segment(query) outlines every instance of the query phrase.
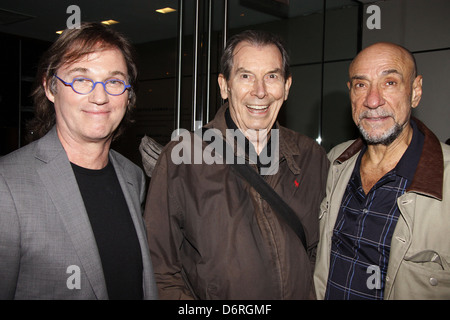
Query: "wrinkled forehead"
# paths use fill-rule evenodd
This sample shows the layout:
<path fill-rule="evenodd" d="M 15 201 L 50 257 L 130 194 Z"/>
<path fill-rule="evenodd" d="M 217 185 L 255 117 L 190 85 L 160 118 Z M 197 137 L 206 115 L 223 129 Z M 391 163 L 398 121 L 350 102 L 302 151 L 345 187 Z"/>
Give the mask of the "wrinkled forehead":
<path fill-rule="evenodd" d="M 235 57 L 244 52 L 252 54 L 251 53 L 256 51 L 268 53 L 268 54 L 278 56 L 281 60 L 282 56 L 282 55 L 280 51 L 276 45 L 271 43 L 265 43 L 263 44 L 250 42 L 248 41 L 240 41 L 236 46 L 233 51 L 233 57 Z"/>
<path fill-rule="evenodd" d="M 275 65 L 282 70 L 283 65 L 283 61 L 281 53 L 275 44 L 255 44 L 244 41 L 236 46 L 233 53 L 233 63 L 232 65 L 233 69 L 238 69 L 244 67 L 248 64 L 254 64 L 260 66 L 264 63 L 270 63 L 271 65 Z"/>

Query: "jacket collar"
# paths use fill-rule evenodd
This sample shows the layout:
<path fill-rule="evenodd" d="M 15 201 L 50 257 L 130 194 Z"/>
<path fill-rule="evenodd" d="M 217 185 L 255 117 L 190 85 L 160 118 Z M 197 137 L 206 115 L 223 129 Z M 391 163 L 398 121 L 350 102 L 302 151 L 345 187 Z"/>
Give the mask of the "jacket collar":
<path fill-rule="evenodd" d="M 55 126 L 45 136 L 36 141 L 37 148 L 35 156 L 42 164 L 38 166 L 37 172 L 51 199 L 65 227 L 67 233 L 70 238 L 91 286 L 98 299 L 107 299 L 107 295 L 106 286 L 103 271 L 101 265 L 101 260 L 97 250 L 96 243 L 76 180 L 68 158 L 58 138 Z"/>
<path fill-rule="evenodd" d="M 35 156 L 39 160 L 45 163 L 52 161 L 56 157 L 63 153 L 65 154 L 64 150 L 60 141 L 57 134 L 56 127 L 57 126 L 53 126 L 46 135 L 42 137 L 36 141 L 37 146 L 37 150 Z"/>
<path fill-rule="evenodd" d="M 421 156 L 412 182 L 407 191 L 412 191 L 424 194 L 442 200 L 443 190 L 443 178 L 444 166 L 443 155 L 440 143 L 438 139 L 432 131 L 425 126 L 421 121 L 414 117 L 413 118 L 419 130 L 424 134 L 425 138 Z M 365 143 L 360 136 L 336 159 L 336 163 L 343 163 L 359 152 L 360 152 Z"/>

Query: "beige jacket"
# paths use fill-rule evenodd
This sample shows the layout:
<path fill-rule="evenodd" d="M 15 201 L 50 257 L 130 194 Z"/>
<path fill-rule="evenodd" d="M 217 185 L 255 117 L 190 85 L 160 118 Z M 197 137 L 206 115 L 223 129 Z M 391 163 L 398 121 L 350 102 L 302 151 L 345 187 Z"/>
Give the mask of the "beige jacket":
<path fill-rule="evenodd" d="M 385 287 L 385 299 L 450 299 L 450 146 L 440 143 L 437 138 L 423 123 L 415 119 L 419 129 L 425 136 L 422 154 L 412 182 L 408 190 L 396 200 L 401 213 L 393 235 Z M 316 266 L 314 277 L 316 292 L 318 299 L 324 299 L 329 269 L 332 233 L 346 187 L 363 144 L 362 139 L 344 143 L 335 147 L 328 155 L 331 162 L 327 183 L 326 196 L 321 205 L 320 226 L 320 240 L 318 248 Z"/>

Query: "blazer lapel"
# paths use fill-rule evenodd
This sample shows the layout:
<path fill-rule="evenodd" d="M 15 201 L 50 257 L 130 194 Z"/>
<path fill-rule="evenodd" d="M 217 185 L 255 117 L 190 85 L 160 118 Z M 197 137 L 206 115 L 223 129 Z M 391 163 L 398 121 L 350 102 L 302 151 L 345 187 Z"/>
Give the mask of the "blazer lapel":
<path fill-rule="evenodd" d="M 146 233 L 143 222 L 142 209 L 141 204 L 145 196 L 145 179 L 142 175 L 143 182 L 136 179 L 131 179 L 136 176 L 127 171 L 124 167 L 126 164 L 122 162 L 120 157 L 116 157 L 115 151 L 110 151 L 110 158 L 115 170 L 130 212 L 140 244 L 143 263 L 143 281 L 144 299 L 156 299 L 157 297 L 156 285 L 154 280 L 153 269 L 150 256 L 149 251 Z"/>
<path fill-rule="evenodd" d="M 45 163 L 42 167 L 38 169 L 38 173 L 44 184 L 52 200 L 70 238 L 81 262 L 83 269 L 94 292 L 98 299 L 106 299 L 108 298 L 104 276 L 101 261 L 96 244 L 88 216 L 72 168 L 65 152 L 57 136 L 55 128 L 52 131 L 39 141 L 40 145 L 36 157 Z"/>
<path fill-rule="evenodd" d="M 138 215 L 142 215 L 141 208 L 141 203 L 139 185 L 135 185 L 139 182 L 137 181 L 132 181 L 135 179 L 130 179 L 129 175 L 127 175 L 123 167 L 124 165 L 120 160 L 113 152 L 110 152 L 110 158 L 114 168 L 128 206 L 131 214 L 133 218 Z"/>

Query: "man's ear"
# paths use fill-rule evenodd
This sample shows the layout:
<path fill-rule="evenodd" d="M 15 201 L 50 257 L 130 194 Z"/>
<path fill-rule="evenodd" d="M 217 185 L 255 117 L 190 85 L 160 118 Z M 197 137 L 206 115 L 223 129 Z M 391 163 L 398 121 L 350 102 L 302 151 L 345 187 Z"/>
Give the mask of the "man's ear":
<path fill-rule="evenodd" d="M 52 79 L 47 82 L 47 81 L 45 78 L 43 81 L 43 85 L 45 92 L 46 95 L 49 100 L 53 103 L 54 103 L 55 98 L 54 94 L 51 89 L 51 82 L 54 80 Z"/>
<path fill-rule="evenodd" d="M 411 106 L 412 108 L 416 108 L 418 105 L 421 99 L 422 93 L 422 87 L 423 79 L 421 75 L 420 75 L 415 78 L 415 79 L 412 86 L 411 102 Z"/>
<path fill-rule="evenodd" d="M 218 82 L 220 89 L 221 96 L 223 100 L 229 99 L 228 98 L 228 87 L 227 80 L 226 80 L 224 75 L 223 74 L 219 74 L 218 78 Z"/>
<path fill-rule="evenodd" d="M 286 101 L 288 98 L 289 93 L 291 85 L 292 85 L 292 76 L 290 76 L 286 79 L 285 84 L 285 91 L 284 100 Z"/>

